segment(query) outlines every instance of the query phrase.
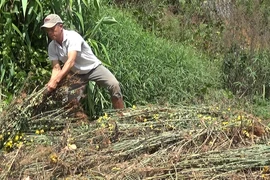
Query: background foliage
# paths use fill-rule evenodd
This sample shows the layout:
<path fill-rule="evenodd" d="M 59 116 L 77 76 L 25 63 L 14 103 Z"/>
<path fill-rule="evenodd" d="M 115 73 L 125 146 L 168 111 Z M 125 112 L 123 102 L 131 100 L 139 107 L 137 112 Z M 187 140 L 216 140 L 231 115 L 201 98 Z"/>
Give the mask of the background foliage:
<path fill-rule="evenodd" d="M 259 97 L 265 100 L 269 97 L 269 53 L 268 49 L 269 35 L 269 2 L 256 0 L 246 1 L 240 0 L 236 1 L 226 0 L 193 1 L 181 0 L 159 0 L 143 2 L 139 0 L 129 0 L 125 1 L 119 0 L 72 0 L 52 1 L 2 0 L 0 6 L 0 44 L 1 48 L 0 57 L 1 62 L 0 69 L 0 100 L 5 103 L 9 103 L 13 95 L 19 92 L 21 88 L 30 90 L 38 85 L 43 86 L 50 77 L 50 64 L 46 61 L 47 55 L 46 51 L 49 40 L 44 32 L 39 28 L 45 15 L 52 13 L 57 13 L 64 19 L 66 28 L 75 30 L 82 34 L 92 47 L 95 53 L 116 76 L 121 83 L 127 107 L 133 104 L 161 103 L 200 102 L 208 95 L 215 94 L 216 89 L 223 89 L 229 94 L 233 94 L 240 98 L 244 97 L 253 100 Z M 104 89 L 100 89 L 93 83 L 89 83 L 88 98 L 84 105 L 91 115 L 110 107 L 109 97 Z M 103 26 L 106 24 L 115 24 L 112 26 Z M 26 77 L 28 83 L 25 85 Z"/>
<path fill-rule="evenodd" d="M 196 52 L 201 52 L 209 57 L 214 66 L 221 67 L 218 71 L 221 75 L 222 89 L 235 95 L 239 98 L 253 102 L 257 102 L 256 98 L 261 98 L 264 100 L 269 98 L 269 36 L 269 1 L 264 1 L 252 0 L 248 1 L 240 0 L 236 1 L 228 0 L 215 0 L 201 1 L 197 0 L 193 1 L 182 0 L 178 1 L 172 0 L 160 0 L 143 3 L 139 0 L 130 0 L 126 1 L 118 0 L 113 1 L 120 7 L 133 13 L 133 17 L 143 26 L 145 30 L 150 31 L 157 36 L 186 45 L 191 45 L 196 48 Z"/>

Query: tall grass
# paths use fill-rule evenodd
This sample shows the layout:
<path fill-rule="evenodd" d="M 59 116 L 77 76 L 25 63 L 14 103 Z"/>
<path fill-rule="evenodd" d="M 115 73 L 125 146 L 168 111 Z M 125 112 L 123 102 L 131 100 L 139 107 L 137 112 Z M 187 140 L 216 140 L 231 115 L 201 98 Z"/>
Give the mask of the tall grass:
<path fill-rule="evenodd" d="M 195 49 L 181 45 L 180 43 L 174 43 L 157 37 L 144 31 L 142 27 L 135 23 L 127 12 L 111 9 L 106 9 L 106 12 L 112 14 L 120 24 L 109 28 L 105 27 L 104 32 L 100 38 L 103 44 L 105 44 L 111 58 L 113 71 L 122 84 L 126 102 L 129 104 L 162 103 L 178 103 L 187 100 L 192 100 L 203 95 L 208 87 L 213 87 L 217 85 L 219 75 L 215 63 L 208 64 L 209 61 L 205 61 L 205 57 L 201 54 L 198 54 Z"/>

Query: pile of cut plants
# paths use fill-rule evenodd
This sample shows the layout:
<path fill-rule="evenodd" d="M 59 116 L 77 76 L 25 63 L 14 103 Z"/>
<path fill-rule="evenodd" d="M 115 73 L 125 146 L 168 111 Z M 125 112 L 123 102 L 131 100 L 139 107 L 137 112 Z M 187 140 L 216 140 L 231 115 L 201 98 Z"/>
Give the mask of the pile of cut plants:
<path fill-rule="evenodd" d="M 127 108 L 119 111 L 109 110 L 104 110 L 104 114 L 95 120 L 89 120 L 84 116 L 80 116 L 81 109 L 79 104 L 63 103 L 63 92 L 61 88 L 49 95 L 44 93 L 45 89 L 35 90 L 29 94 L 22 94 L 14 99 L 12 103 L 4 109 L 0 116 L 0 179 L 6 180 L 13 179 L 112 179 L 268 179 L 270 174 L 270 151 L 267 121 L 254 116 L 246 112 L 227 107 L 223 104 L 219 106 L 208 106 L 204 105 L 198 106 L 168 105 L 164 106 L 152 105 Z"/>

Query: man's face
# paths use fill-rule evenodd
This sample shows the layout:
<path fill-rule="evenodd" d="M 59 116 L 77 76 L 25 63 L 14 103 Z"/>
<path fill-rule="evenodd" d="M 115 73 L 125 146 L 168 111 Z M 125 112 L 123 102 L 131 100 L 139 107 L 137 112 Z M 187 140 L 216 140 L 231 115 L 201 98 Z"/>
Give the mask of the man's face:
<path fill-rule="evenodd" d="M 45 29 L 47 34 L 48 34 L 48 35 L 50 39 L 58 41 L 61 40 L 62 36 L 63 25 L 61 24 L 56 24 L 55 26 L 51 28 L 47 28 Z"/>

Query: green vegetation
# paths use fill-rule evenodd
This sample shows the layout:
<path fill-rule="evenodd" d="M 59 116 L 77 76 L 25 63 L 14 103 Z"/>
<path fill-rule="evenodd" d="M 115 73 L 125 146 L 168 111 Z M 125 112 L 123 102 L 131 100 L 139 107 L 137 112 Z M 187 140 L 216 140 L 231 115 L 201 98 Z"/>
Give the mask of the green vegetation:
<path fill-rule="evenodd" d="M 205 90 L 209 87 L 217 86 L 219 75 L 215 66 L 211 63 L 201 54 L 195 52 L 195 50 L 188 46 L 155 37 L 154 35 L 147 33 L 130 18 L 128 13 L 121 13 L 112 9 L 107 11 L 115 17 L 120 23 L 110 27 L 104 27 L 104 33 L 101 37 L 101 42 L 105 44 L 111 58 L 113 70 L 122 83 L 125 99 L 129 105 L 136 104 L 159 103 L 180 103 L 186 100 L 191 100 L 203 96 Z"/>
<path fill-rule="evenodd" d="M 2 95 L 11 96 L 2 100 L 9 103 L 13 94 L 18 94 L 24 81 L 28 76 L 28 80 L 26 91 L 30 92 L 36 84 L 44 85 L 47 81 L 49 77 L 50 69 L 48 62 L 46 62 L 46 51 L 47 45 L 45 35 L 39 28 L 43 17 L 50 12 L 55 12 L 61 14 L 67 28 L 75 29 L 82 34 L 93 48 L 96 54 L 114 73 L 122 84 L 126 105 L 154 103 L 177 103 L 185 101 L 190 102 L 202 97 L 209 87 L 216 87 L 219 83 L 219 74 L 215 65 L 211 64 L 203 54 L 198 52 L 190 46 L 185 46 L 178 43 L 173 43 L 168 40 L 158 38 L 144 31 L 131 17 L 127 12 L 124 13 L 105 6 L 101 9 L 98 1 L 83 1 L 80 7 L 77 2 L 69 1 L 65 1 L 61 4 L 56 2 L 49 6 L 47 1 L 41 2 L 37 1 L 24 5 L 21 10 L 21 4 L 17 1 L 15 9 L 19 9 L 15 14 L 10 13 L 10 20 L 5 23 L 10 23 L 12 27 L 5 36 L 13 37 L 15 47 L 10 46 L 4 43 L 1 45 L 9 50 L 3 56 L 3 61 L 1 75 L 2 79 L 1 88 Z M 88 112 L 91 116 L 105 108 L 111 107 L 106 94 L 100 89 L 90 82 L 88 90 L 88 98 L 84 104 Z M 27 28 L 19 20 L 24 16 L 28 24 Z M 7 1 L 3 9 L 6 11 L 11 10 Z M 18 51 L 25 54 L 17 57 Z M 112 26 L 104 26 L 104 24 L 116 24 Z M 84 17 L 84 14 L 88 14 L 91 18 Z M 9 69 L 10 63 L 15 68 Z M 1 26 L 4 30 L 8 26 Z M 16 82 L 16 85 L 11 84 L 10 82 Z M 12 22 L 13 18 L 16 23 Z M 7 74 L 8 70 L 12 71 Z M 4 38 L 2 42 L 6 42 Z"/>
<path fill-rule="evenodd" d="M 237 98 L 246 99 L 251 102 L 259 97 L 266 101 L 269 96 L 269 53 L 267 48 L 269 35 L 267 30 L 268 2 L 241 3 L 240 1 L 233 5 L 231 1 L 212 2 L 208 1 L 203 2 L 199 1 L 149 1 L 145 3 L 138 1 L 101 1 L 94 0 L 53 2 L 36 0 L 31 2 L 23 1 L 16 1 L 11 5 L 11 1 L 2 1 L 1 8 L 1 21 L 0 26 L 2 34 L 0 39 L 1 43 L 1 84 L 0 91 L 1 107 L 11 101 L 13 96 L 21 92 L 21 88 L 27 78 L 28 82 L 23 91 L 31 92 L 36 85 L 44 86 L 50 75 L 50 64 L 46 61 L 48 40 L 39 28 L 45 15 L 52 12 L 57 13 L 63 17 L 66 28 L 77 30 L 85 37 L 97 55 L 113 72 L 121 83 L 127 107 L 137 104 L 160 103 L 202 103 L 207 94 L 215 94 L 214 91 L 222 89 L 232 92 Z M 88 97 L 84 104 L 86 109 L 91 116 L 105 109 L 110 107 L 108 96 L 104 90 L 99 88 L 91 82 L 88 89 Z M 220 6 L 219 12 L 214 10 Z M 119 9 L 112 4 L 118 5 Z"/>

